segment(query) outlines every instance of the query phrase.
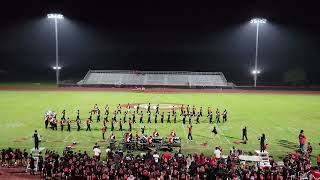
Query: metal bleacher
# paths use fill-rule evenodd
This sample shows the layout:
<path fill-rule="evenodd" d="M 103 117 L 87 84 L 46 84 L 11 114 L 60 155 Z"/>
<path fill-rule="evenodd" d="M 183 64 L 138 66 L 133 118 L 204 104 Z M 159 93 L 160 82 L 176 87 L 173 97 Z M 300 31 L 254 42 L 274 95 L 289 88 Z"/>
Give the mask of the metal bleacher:
<path fill-rule="evenodd" d="M 87 86 L 93 85 L 124 86 L 164 86 L 168 87 L 172 86 L 179 87 L 224 87 L 228 86 L 227 81 L 223 73 L 219 72 L 200 72 L 178 71 L 140 71 L 118 70 L 89 70 L 83 79 L 76 84 Z"/>

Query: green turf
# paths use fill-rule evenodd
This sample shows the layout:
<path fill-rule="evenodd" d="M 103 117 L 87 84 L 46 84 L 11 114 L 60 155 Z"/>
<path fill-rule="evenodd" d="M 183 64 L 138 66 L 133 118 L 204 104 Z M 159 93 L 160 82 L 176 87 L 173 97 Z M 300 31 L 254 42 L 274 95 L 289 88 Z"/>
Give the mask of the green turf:
<path fill-rule="evenodd" d="M 199 106 L 203 106 L 205 115 L 207 106 L 228 110 L 229 120 L 227 123 L 217 125 L 218 135 L 214 137 L 211 132 L 212 126 L 205 117 L 201 119 L 201 124 L 194 124 L 193 135 L 194 140 L 190 141 L 186 140 L 187 127 L 181 123 L 180 118 L 177 124 L 144 124 L 147 128 L 147 132 L 151 133 L 156 126 L 162 136 L 167 136 L 173 127 L 176 131 L 177 135 L 181 137 L 183 146 L 182 150 L 187 153 L 196 151 L 203 152 L 208 155 L 212 153 L 214 147 L 220 145 L 224 148 L 224 153 L 228 153 L 230 147 L 234 146 L 247 151 L 252 151 L 260 146 L 257 137 L 262 133 L 266 133 L 267 141 L 270 153 L 278 158 L 289 151 L 294 151 L 298 142 L 297 137 L 300 129 L 304 129 L 308 139 L 313 145 L 314 150 L 313 155 L 314 156 L 320 153 L 319 149 L 320 135 L 319 131 L 320 127 L 319 121 L 320 117 L 320 95 L 291 95 L 269 94 L 212 94 L 180 93 L 176 94 L 164 93 L 135 93 L 113 92 L 67 92 L 33 91 L 0 91 L 0 112 L 1 116 L 0 125 L 1 131 L 0 148 L 11 147 L 31 148 L 33 145 L 32 137 L 33 130 L 38 129 L 44 142 L 40 144 L 48 149 L 53 149 L 61 151 L 65 146 L 74 140 L 78 141 L 77 150 L 87 150 L 91 152 L 91 148 L 94 143 L 101 140 L 101 124 L 93 123 L 93 131 L 89 132 L 83 131 L 77 133 L 74 127 L 71 133 L 44 129 L 43 116 L 47 110 L 53 110 L 59 113 L 65 108 L 67 116 L 74 120 L 76 115 L 75 111 L 80 108 L 82 119 L 88 116 L 89 111 L 96 102 L 102 110 L 106 104 L 111 105 L 111 109 L 114 109 L 116 104 L 122 104 L 138 102 L 167 103 L 181 103 Z M 241 137 L 241 130 L 243 126 L 247 126 L 249 142 L 245 145 L 241 144 L 237 145 L 232 142 L 239 141 Z M 115 130 L 115 134 L 118 139 L 121 135 L 121 132 Z M 139 124 L 134 124 L 134 132 L 139 129 Z M 205 148 L 199 145 L 205 142 L 209 143 Z M 107 137 L 110 132 L 110 124 L 108 123 Z M 127 124 L 123 127 L 127 130 Z M 103 142 L 99 144 L 105 146 Z M 146 123 L 146 116 L 144 120 Z"/>

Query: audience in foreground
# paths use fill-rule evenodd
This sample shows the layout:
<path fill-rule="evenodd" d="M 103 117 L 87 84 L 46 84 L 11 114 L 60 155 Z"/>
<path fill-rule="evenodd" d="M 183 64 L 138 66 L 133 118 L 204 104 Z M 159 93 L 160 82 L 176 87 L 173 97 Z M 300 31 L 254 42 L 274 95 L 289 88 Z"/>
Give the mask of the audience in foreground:
<path fill-rule="evenodd" d="M 102 161 L 97 153 L 99 147 L 95 145 L 95 156 L 90 156 L 86 151 L 74 153 L 71 151 L 65 151 L 62 156 L 56 152 L 48 150 L 39 156 L 38 164 L 34 163 L 36 158 L 33 157 L 24 150 L 7 148 L 2 150 L 2 154 L 1 165 L 10 167 L 21 166 L 27 166 L 30 173 L 40 175 L 41 178 L 52 179 L 53 177 L 63 179 L 86 179 L 91 180 L 124 179 L 128 180 L 139 179 L 143 180 L 152 179 L 172 179 L 176 180 L 199 179 L 206 179 L 210 180 L 215 179 L 271 179 L 279 180 L 284 179 L 301 179 L 305 177 L 312 179 L 320 178 L 320 154 L 317 158 L 318 167 L 311 167 L 311 157 L 308 152 L 302 153 L 288 153 L 279 164 L 271 158 L 270 161 L 271 167 L 267 168 L 258 167 L 253 163 L 244 163 L 239 160 L 238 155 L 242 152 L 233 148 L 225 159 L 220 153 L 218 157 L 208 157 L 197 153 L 185 155 L 179 152 L 173 154 L 164 152 L 161 156 L 157 151 L 153 153 L 149 152 L 141 155 L 135 155 L 118 151 L 113 152 L 108 149 L 106 156 L 106 161 Z M 219 151 L 223 152 L 221 147 Z M 33 172 L 37 168 L 37 172 Z"/>

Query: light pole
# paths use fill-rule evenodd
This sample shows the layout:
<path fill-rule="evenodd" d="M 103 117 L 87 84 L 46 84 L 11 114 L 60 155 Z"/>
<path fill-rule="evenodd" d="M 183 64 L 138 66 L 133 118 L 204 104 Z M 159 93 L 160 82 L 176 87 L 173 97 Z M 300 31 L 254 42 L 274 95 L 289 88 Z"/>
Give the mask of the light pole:
<path fill-rule="evenodd" d="M 55 25 L 55 40 L 56 56 L 56 66 L 52 69 L 56 70 L 56 83 L 58 87 L 59 85 L 59 72 L 61 68 L 60 66 L 59 68 L 59 61 L 58 44 L 58 19 L 62 19 L 64 18 L 62 14 L 49 14 L 48 13 L 47 18 L 52 19 L 54 19 Z"/>
<path fill-rule="evenodd" d="M 267 22 L 267 20 L 262 18 L 255 18 L 251 19 L 250 23 L 256 24 L 256 37 L 255 54 L 255 67 L 253 71 L 252 72 L 254 76 L 254 87 L 256 87 L 257 81 L 257 75 L 261 72 L 257 69 L 258 53 L 258 49 L 259 33 L 259 24 L 263 24 Z"/>

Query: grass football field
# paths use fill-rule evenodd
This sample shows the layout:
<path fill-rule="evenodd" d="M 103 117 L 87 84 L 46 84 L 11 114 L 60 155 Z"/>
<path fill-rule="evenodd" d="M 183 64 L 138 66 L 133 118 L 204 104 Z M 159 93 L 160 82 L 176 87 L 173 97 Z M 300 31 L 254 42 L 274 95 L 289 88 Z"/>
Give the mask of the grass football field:
<path fill-rule="evenodd" d="M 90 110 L 96 102 L 104 114 L 104 105 L 109 104 L 112 113 L 117 104 L 138 103 L 177 103 L 194 105 L 198 107 L 202 106 L 205 116 L 208 105 L 214 109 L 218 107 L 221 112 L 226 108 L 228 112 L 228 123 L 215 124 L 219 133 L 215 137 L 211 132 L 213 125 L 208 123 L 208 119 L 203 117 L 200 124 L 193 124 L 193 141 L 187 141 L 187 125 L 183 125 L 179 116 L 178 123 L 166 124 L 166 112 L 164 124 L 159 123 L 160 116 L 157 124 L 147 124 L 146 115 L 144 115 L 144 124 L 147 132 L 150 136 L 155 127 L 163 137 L 169 136 L 171 129 L 175 130 L 178 136 L 182 138 L 182 151 L 186 153 L 202 152 L 208 155 L 212 154 L 214 146 L 222 146 L 226 155 L 232 146 L 250 152 L 259 148 L 258 136 L 265 132 L 267 138 L 268 150 L 277 160 L 289 151 L 293 152 L 297 148 L 299 129 L 304 129 L 308 140 L 313 146 L 313 156 L 319 155 L 320 129 L 320 95 L 284 94 L 251 94 L 225 93 L 162 93 L 116 92 L 44 91 L 18 91 L 0 91 L 0 149 L 10 147 L 31 149 L 33 145 L 32 133 L 37 129 L 42 137 L 41 147 L 56 150 L 60 152 L 69 144 L 77 140 L 75 151 L 86 150 L 91 153 L 91 149 L 95 142 L 99 142 L 102 147 L 106 147 L 108 143 L 102 142 L 101 133 L 101 123 L 96 123 L 93 116 L 92 132 L 86 132 L 84 124 Z M 59 119 L 62 109 L 66 109 L 66 116 L 73 120 L 76 118 L 76 110 L 80 108 L 80 116 L 83 123 L 81 132 L 76 132 L 76 127 L 72 128 L 70 133 L 65 131 L 61 132 L 58 125 L 58 131 L 44 128 L 44 113 L 49 110 L 56 111 Z M 245 125 L 248 129 L 248 145 L 234 143 L 241 140 L 242 129 Z M 114 132 L 117 139 L 122 138 L 122 132 L 118 131 L 118 123 Z M 140 129 L 140 123 L 133 124 L 133 134 Z M 110 132 L 110 122 L 105 136 L 109 137 Z M 126 123 L 124 129 L 129 128 Z M 205 142 L 208 146 L 201 146 Z"/>

